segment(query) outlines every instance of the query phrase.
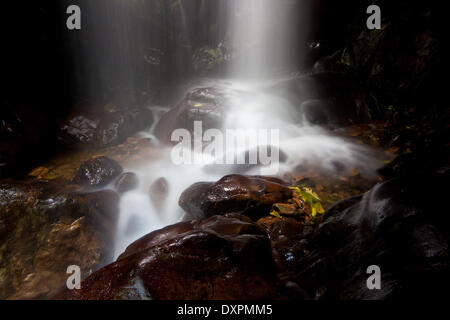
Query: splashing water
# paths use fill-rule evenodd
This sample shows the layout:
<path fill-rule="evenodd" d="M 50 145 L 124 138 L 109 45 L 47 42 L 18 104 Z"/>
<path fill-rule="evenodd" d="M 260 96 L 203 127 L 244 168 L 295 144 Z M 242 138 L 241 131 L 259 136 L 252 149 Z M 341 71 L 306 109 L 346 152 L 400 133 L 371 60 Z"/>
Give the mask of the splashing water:
<path fill-rule="evenodd" d="M 282 97 L 267 93 L 259 89 L 261 85 L 236 81 L 231 83 L 227 80 L 227 84 L 215 82 L 214 85 L 227 86 L 227 90 L 240 93 L 233 96 L 230 100 L 229 110 L 224 120 L 226 128 L 280 129 L 280 143 L 279 148 L 287 157 L 286 161 L 280 164 L 279 176 L 291 171 L 299 165 L 312 165 L 323 170 L 331 172 L 335 171 L 335 164 L 338 163 L 348 171 L 352 168 L 357 167 L 363 175 L 370 176 L 378 166 L 374 151 L 338 137 L 331 136 L 325 129 L 297 120 L 295 106 Z M 161 155 L 146 164 L 125 169 L 137 173 L 140 179 L 140 183 L 138 189 L 128 192 L 122 196 L 120 207 L 120 215 L 116 239 L 115 256 L 119 255 L 125 248 L 135 240 L 152 231 L 180 221 L 183 216 L 183 211 L 178 205 L 178 200 L 182 192 L 194 183 L 202 181 L 217 181 L 225 175 L 233 173 L 236 166 L 223 166 L 217 165 L 214 170 L 205 170 L 205 165 L 175 165 L 171 158 L 171 148 L 163 146 Z M 168 193 L 163 206 L 159 208 L 152 203 L 149 194 L 149 186 L 160 178 L 164 178 L 168 185 Z M 248 170 L 245 174 L 261 174 L 260 167 L 255 167 Z M 147 133 L 142 133 L 148 136 L 155 138 Z M 218 154 L 216 160 L 223 155 Z M 226 150 L 232 152 L 237 150 Z"/>

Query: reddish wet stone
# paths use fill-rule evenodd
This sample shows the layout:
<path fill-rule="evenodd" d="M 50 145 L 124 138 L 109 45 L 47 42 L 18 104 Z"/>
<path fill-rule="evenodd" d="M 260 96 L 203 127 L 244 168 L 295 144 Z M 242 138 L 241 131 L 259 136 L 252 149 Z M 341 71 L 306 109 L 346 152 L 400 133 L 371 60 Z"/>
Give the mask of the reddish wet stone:
<path fill-rule="evenodd" d="M 271 256 L 270 243 L 264 231 L 257 225 L 248 221 L 247 217 L 235 216 L 216 216 L 202 222 L 198 221 L 182 222 L 151 233 L 132 244 L 119 258 L 116 262 L 98 271 L 83 281 L 81 290 L 67 290 L 59 297 L 65 299 L 265 299 L 275 297 L 276 269 Z"/>

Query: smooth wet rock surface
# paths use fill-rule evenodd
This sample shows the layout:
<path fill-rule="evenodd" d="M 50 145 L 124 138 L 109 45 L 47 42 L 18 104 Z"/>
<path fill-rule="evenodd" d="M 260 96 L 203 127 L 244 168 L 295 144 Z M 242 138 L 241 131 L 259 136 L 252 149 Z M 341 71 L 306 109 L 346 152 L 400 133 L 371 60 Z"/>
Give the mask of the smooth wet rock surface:
<path fill-rule="evenodd" d="M 179 204 L 185 211 L 188 218 L 202 218 L 214 215 L 222 215 L 228 213 L 238 212 L 256 219 L 268 214 L 273 204 L 291 198 L 292 192 L 282 180 L 276 178 L 257 176 L 229 175 L 221 179 L 215 183 L 199 183 L 195 184 L 183 192 L 179 200 Z"/>
<path fill-rule="evenodd" d="M 271 257 L 270 244 L 266 234 L 255 224 L 240 216 L 216 216 L 203 221 L 195 221 L 183 222 L 154 232 L 135 242 L 122 254 L 116 262 L 98 271 L 82 282 L 82 290 L 65 291 L 60 298 L 69 299 L 268 299 L 275 295 L 276 269 Z"/>

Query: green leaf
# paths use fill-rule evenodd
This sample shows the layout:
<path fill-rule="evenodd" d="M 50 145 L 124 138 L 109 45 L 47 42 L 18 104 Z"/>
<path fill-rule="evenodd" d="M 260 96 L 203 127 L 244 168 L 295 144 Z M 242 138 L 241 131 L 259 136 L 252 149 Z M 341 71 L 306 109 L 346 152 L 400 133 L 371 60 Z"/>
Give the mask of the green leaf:
<path fill-rule="evenodd" d="M 302 188 L 296 187 L 291 187 L 289 188 L 296 191 L 299 193 L 300 197 L 305 203 L 311 207 L 312 216 L 314 217 L 318 214 L 323 214 L 325 211 L 321 203 L 321 199 L 319 197 L 312 189 L 305 187 L 301 189 Z"/>

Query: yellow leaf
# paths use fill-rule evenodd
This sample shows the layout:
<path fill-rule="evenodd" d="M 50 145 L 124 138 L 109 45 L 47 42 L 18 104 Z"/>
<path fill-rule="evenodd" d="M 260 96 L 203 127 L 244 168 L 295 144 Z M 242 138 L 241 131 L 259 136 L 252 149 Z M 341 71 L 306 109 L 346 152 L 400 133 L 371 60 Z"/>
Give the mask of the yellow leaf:
<path fill-rule="evenodd" d="M 325 211 L 321 203 L 321 200 L 317 194 L 310 188 L 305 187 L 301 189 L 302 188 L 294 187 L 290 187 L 291 190 L 295 190 L 299 193 L 300 197 L 305 203 L 311 207 L 312 215 L 314 217 L 318 214 L 323 214 Z"/>
<path fill-rule="evenodd" d="M 309 194 L 315 198 L 320 201 L 321 199 L 319 197 L 312 189 L 308 188 L 304 187 L 306 188 L 303 188 L 305 192 Z"/>
<path fill-rule="evenodd" d="M 271 215 L 278 218 L 283 219 L 281 215 L 277 212 L 275 211 L 271 211 L 270 214 Z"/>

